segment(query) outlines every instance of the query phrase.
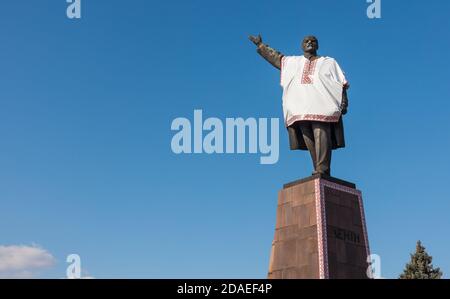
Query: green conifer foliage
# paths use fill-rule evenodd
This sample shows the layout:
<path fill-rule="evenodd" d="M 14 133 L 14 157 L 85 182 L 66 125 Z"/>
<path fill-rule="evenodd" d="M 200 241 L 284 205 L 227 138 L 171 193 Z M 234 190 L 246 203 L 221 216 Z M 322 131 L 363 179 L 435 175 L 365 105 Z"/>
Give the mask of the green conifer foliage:
<path fill-rule="evenodd" d="M 441 279 L 442 275 L 443 275 L 439 268 L 434 268 L 432 264 L 432 256 L 428 255 L 426 251 L 424 246 L 422 246 L 421 241 L 418 241 L 416 247 L 416 252 L 413 254 L 411 254 L 411 259 L 409 263 L 405 267 L 403 274 L 400 275 L 399 279 Z"/>

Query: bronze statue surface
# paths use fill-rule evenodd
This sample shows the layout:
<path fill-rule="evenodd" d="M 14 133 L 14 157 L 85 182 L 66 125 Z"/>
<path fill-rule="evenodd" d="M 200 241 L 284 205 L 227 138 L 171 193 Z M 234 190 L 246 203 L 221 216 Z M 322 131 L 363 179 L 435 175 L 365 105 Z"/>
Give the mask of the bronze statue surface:
<path fill-rule="evenodd" d="M 288 131 L 291 150 L 308 150 L 311 156 L 314 168 L 313 174 L 331 175 L 331 162 L 332 150 L 345 147 L 345 141 L 342 116 L 347 113 L 348 101 L 347 90 L 349 86 L 345 80 L 345 84 L 341 82 L 340 105 L 337 112 L 338 118 L 319 117 L 316 119 L 313 117 L 297 117 L 299 121 L 290 121 L 286 126 Z M 305 60 L 302 72 L 307 73 L 306 80 L 297 80 L 289 84 L 298 84 L 297 88 L 311 88 L 307 85 L 312 83 L 310 77 L 319 76 L 332 76 L 331 71 L 328 75 L 326 68 L 318 70 L 314 68 L 316 60 L 322 57 L 318 55 L 319 43 L 317 38 L 313 36 L 306 36 L 302 41 L 301 46 Z M 274 67 L 282 71 L 284 54 L 263 43 L 261 35 L 255 36 L 250 35 L 249 38 L 257 47 L 257 52 Z M 297 97 L 294 101 L 305 101 L 305 97 Z M 337 68 L 339 68 L 336 62 Z"/>

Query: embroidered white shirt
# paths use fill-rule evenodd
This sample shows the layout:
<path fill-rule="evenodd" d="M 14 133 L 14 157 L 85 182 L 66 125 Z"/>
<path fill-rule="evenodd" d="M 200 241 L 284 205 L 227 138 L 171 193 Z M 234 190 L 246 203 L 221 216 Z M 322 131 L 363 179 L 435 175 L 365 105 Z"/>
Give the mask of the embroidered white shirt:
<path fill-rule="evenodd" d="M 313 61 L 310 61 L 303 56 L 283 56 L 281 63 L 281 85 L 283 89 L 283 109 L 285 124 L 287 127 L 291 125 L 295 122 L 304 120 L 328 122 L 338 122 L 341 115 L 342 93 L 344 87 L 347 83 L 345 76 L 335 59 L 328 57 L 320 57 Z"/>

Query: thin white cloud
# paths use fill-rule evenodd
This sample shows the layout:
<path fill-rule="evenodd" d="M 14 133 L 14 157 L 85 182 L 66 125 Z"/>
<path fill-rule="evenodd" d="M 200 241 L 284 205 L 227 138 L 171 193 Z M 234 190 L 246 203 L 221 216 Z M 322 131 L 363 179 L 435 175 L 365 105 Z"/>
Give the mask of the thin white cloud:
<path fill-rule="evenodd" d="M 35 272 L 52 266 L 55 264 L 56 260 L 51 253 L 41 247 L 34 245 L 30 246 L 20 245 L 0 246 L 0 278 L 32 278 Z"/>

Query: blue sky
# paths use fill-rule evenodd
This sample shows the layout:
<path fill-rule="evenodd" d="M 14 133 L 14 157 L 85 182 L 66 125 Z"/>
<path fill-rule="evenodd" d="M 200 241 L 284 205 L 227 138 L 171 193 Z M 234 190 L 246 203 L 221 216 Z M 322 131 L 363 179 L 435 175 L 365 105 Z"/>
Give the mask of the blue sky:
<path fill-rule="evenodd" d="M 82 20 L 69 20 L 65 13 L 67 4 L 64 0 L 26 1 L 2 1 L 0 12 L 0 62 L 0 245 L 39 245 L 55 257 L 55 265 L 37 274 L 41 277 L 64 277 L 66 269 L 66 256 L 72 253 L 80 254 L 84 274 L 101 278 L 263 278 L 267 275 L 270 248 L 274 232 L 277 193 L 284 183 L 307 176 L 312 172 L 308 152 L 290 152 L 285 130 L 280 127 L 280 159 L 276 165 L 260 165 L 258 155 L 175 155 L 171 150 L 171 121 L 177 117 L 193 118 L 193 109 L 202 109 L 205 117 L 282 117 L 279 73 L 257 55 L 246 35 L 261 33 L 265 42 L 287 54 L 299 54 L 299 43 L 304 35 L 313 34 L 320 38 L 320 53 L 337 59 L 351 83 L 349 112 L 345 119 L 347 148 L 333 153 L 333 175 L 355 183 L 363 191 L 371 251 L 381 256 L 383 277 L 396 277 L 402 270 L 418 239 L 422 240 L 437 266 L 450 276 L 449 199 L 448 195 L 450 132 L 450 90 L 448 78 L 450 43 L 448 39 L 450 3 L 446 1 L 382 1 L 382 20 L 369 20 L 366 15 L 366 0 L 336 1 L 327 0 L 305 1 L 149 1 L 82 1 Z"/>

